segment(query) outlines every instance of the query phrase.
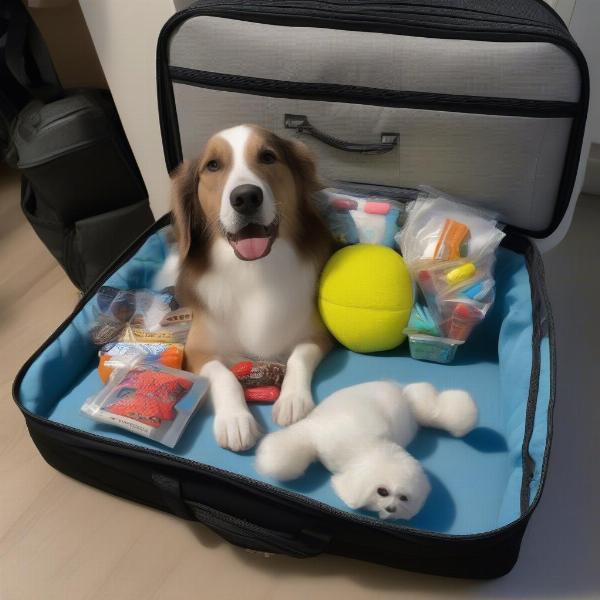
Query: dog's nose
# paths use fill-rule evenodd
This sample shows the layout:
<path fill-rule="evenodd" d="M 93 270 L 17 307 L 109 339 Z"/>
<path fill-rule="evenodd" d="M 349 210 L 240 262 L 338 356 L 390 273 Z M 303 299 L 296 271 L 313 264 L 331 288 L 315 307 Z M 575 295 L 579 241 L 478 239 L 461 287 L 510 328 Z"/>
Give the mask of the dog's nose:
<path fill-rule="evenodd" d="M 389 506 L 384 509 L 389 513 L 392 513 L 396 512 L 396 507 L 392 505 Z"/>
<path fill-rule="evenodd" d="M 243 215 L 248 216 L 254 214 L 261 205 L 263 201 L 263 192 L 258 186 L 249 184 L 241 185 L 233 189 L 230 195 L 230 203 L 234 210 Z"/>

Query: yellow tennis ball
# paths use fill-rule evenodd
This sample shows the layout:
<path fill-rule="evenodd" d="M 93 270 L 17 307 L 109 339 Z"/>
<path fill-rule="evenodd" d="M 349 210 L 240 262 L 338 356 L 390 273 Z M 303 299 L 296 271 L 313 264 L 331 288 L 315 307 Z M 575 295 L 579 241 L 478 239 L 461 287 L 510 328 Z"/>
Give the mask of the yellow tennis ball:
<path fill-rule="evenodd" d="M 392 249 L 384 246 L 359 244 L 345 247 L 334 254 L 325 266 L 321 277 L 318 302 L 321 316 L 328 329 L 339 342 L 351 350 L 364 353 L 390 350 L 401 344 L 406 337 L 403 331 L 407 325 L 413 302 L 413 287 L 410 275 L 402 257 Z"/>

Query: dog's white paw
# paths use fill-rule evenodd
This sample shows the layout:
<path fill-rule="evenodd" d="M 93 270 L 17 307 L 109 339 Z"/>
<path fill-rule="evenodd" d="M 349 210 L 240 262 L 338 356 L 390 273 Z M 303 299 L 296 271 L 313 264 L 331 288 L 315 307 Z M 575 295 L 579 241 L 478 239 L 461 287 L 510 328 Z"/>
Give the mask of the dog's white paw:
<path fill-rule="evenodd" d="M 251 448 L 255 445 L 261 434 L 258 424 L 252 414 L 246 411 L 235 412 L 215 415 L 214 424 L 213 428 L 216 441 L 222 447 L 237 452 L 247 450 Z"/>
<path fill-rule="evenodd" d="M 288 426 L 304 418 L 315 406 L 310 389 L 305 387 L 285 385 L 285 381 L 279 398 L 273 406 L 272 413 L 273 421 L 281 426 Z"/>

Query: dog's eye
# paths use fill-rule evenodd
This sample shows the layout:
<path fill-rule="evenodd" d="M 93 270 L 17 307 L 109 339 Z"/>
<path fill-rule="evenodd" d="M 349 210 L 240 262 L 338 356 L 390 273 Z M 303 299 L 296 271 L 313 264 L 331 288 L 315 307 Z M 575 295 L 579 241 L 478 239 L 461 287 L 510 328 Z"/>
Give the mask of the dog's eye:
<path fill-rule="evenodd" d="M 220 166 L 220 164 L 218 160 L 210 160 L 206 165 L 206 167 L 209 171 L 214 172 L 219 170 Z"/>
<path fill-rule="evenodd" d="M 260 162 L 264 164 L 273 164 L 277 160 L 275 155 L 272 151 L 268 150 L 265 150 L 260 153 L 259 158 Z"/>
<path fill-rule="evenodd" d="M 380 487 L 376 489 L 379 496 L 385 497 L 389 496 L 389 492 L 387 488 L 383 487 Z"/>
<path fill-rule="evenodd" d="M 399 500 L 403 502 L 407 502 L 408 501 L 408 497 L 404 494 L 402 494 L 398 496 Z"/>

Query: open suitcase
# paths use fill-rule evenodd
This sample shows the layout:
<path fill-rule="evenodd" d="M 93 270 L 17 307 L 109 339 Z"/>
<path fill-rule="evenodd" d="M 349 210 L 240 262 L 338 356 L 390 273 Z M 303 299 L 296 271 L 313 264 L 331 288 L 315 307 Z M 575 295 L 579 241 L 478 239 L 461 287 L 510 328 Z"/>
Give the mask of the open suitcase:
<path fill-rule="evenodd" d="M 325 470 L 315 464 L 303 479 L 285 485 L 263 479 L 253 468 L 253 452 L 237 454 L 219 448 L 213 440 L 210 411 L 205 405 L 173 451 L 79 415 L 82 401 L 100 389 L 96 351 L 88 336 L 93 294 L 103 282 L 122 288 L 147 287 L 166 256 L 169 216 L 162 218 L 133 245 L 83 298 L 72 314 L 22 368 L 15 381 L 14 395 L 40 453 L 54 468 L 101 489 L 206 525 L 234 544 L 251 549 L 303 557 L 331 553 L 418 571 L 461 577 L 486 578 L 506 574 L 517 560 L 520 541 L 543 488 L 551 439 L 555 373 L 553 327 L 540 256 L 529 238 L 546 238 L 560 225 L 573 195 L 587 113 L 588 75 L 584 58 L 557 15 L 540 0 L 455 0 L 318 2 L 290 0 L 206 0 L 176 14 L 164 27 L 158 43 L 158 95 L 167 169 L 198 153 L 211 133 L 239 123 L 254 121 L 282 135 L 300 135 L 316 152 L 322 173 L 330 178 L 411 188 L 423 182 L 498 211 L 508 234 L 496 265 L 497 299 L 493 309 L 451 366 L 411 360 L 406 347 L 378 355 L 359 355 L 337 347 L 320 366 L 313 382 L 317 402 L 336 389 L 370 379 L 429 380 L 441 388 L 462 387 L 471 391 L 480 409 L 480 427 L 465 439 L 454 439 L 433 430 L 423 430 L 408 450 L 424 464 L 434 488 L 424 510 L 410 522 L 384 522 L 348 508 L 332 493 Z M 252 408 L 265 428 L 274 429 L 267 405 Z"/>

